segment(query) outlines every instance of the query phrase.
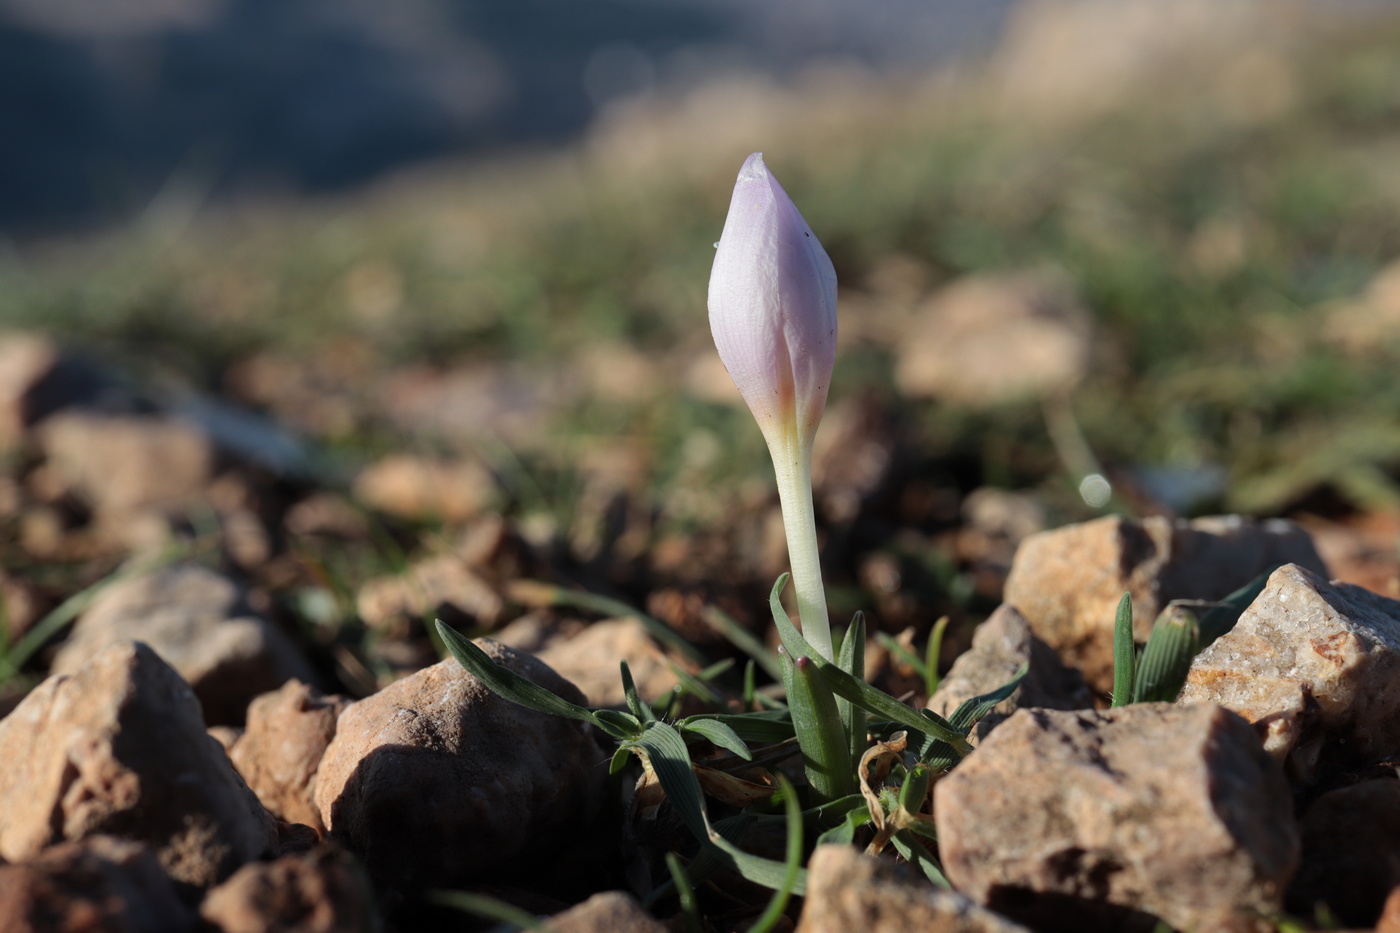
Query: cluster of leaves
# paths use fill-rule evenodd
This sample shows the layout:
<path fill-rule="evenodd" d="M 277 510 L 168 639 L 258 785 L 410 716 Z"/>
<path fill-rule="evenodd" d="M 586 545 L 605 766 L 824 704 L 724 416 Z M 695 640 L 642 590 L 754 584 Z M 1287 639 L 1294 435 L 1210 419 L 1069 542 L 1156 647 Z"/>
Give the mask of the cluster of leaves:
<path fill-rule="evenodd" d="M 859 614 L 840 640 L 835 660 L 824 659 L 812 648 L 784 611 L 779 598 L 788 578 L 784 574 L 771 592 L 770 607 L 783 646 L 779 663 L 788 702 L 769 701 L 770 708 L 747 712 L 708 712 L 668 721 L 639 697 L 625 662 L 621 663 L 628 711 L 582 707 L 567 701 L 498 664 L 470 640 L 439 621 L 436 627 L 447 648 L 463 667 L 503 698 L 538 711 L 589 723 L 619 742 L 612 769 L 620 770 L 632 754 L 642 761 L 643 782 L 655 781 L 700 849 L 684 868 L 673 853 L 668 859 L 676 890 L 683 895 L 698 880 L 723 867 L 774 890 L 773 899 L 754 929 L 767 930 L 784 910 L 789 896 L 806 892 L 804 839 L 815 832 L 817 842 L 853 842 L 868 825 L 868 852 L 891 846 L 937 885 L 947 886 L 936 855 L 936 835 L 928 812 L 931 781 L 955 766 L 971 749 L 966 738 L 974 724 L 1017 689 L 1026 671 L 991 693 L 967 700 L 946 719 L 927 709 L 916 711 L 865 682 L 861 669 L 867 632 Z M 732 754 L 737 765 L 746 768 L 787 758 L 796 747 L 801 753 L 807 782 L 796 788 L 774 768 L 775 790 L 731 817 L 713 821 L 690 748 L 708 742 Z M 789 841 L 784 863 L 760 857 L 740 848 L 745 830 L 757 820 L 784 819 Z"/>
<path fill-rule="evenodd" d="M 1133 615 L 1131 595 L 1125 592 L 1117 608 L 1114 626 L 1114 679 L 1112 706 L 1118 707 L 1134 703 L 1175 701 L 1183 688 L 1193 660 L 1199 653 L 1232 628 L 1246 608 L 1260 595 L 1274 567 L 1220 601 L 1174 600 L 1167 605 L 1155 620 L 1147 641 L 1139 653 L 1133 635 Z"/>

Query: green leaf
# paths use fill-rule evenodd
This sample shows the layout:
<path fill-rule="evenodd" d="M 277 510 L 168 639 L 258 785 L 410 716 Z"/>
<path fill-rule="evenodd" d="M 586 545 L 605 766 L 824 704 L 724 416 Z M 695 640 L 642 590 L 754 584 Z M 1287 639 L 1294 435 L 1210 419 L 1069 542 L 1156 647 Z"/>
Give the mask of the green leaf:
<path fill-rule="evenodd" d="M 694 773 L 688 750 L 679 732 L 667 723 L 655 721 L 648 724 L 642 733 L 627 743 L 629 747 L 639 748 L 644 752 L 666 795 L 684 825 L 702 843 L 710 839 L 711 834 L 705 801 L 699 782 Z"/>
<path fill-rule="evenodd" d="M 650 707 L 641 699 L 636 687 L 628 665 L 625 660 L 620 660 L 620 666 L 621 678 L 623 683 L 627 706 L 641 723 L 653 721 L 656 717 Z"/>
<path fill-rule="evenodd" d="M 866 634 L 864 613 L 856 612 L 838 647 L 836 662 L 839 668 L 857 680 L 864 681 L 865 677 L 864 667 Z M 840 698 L 836 703 L 843 730 L 848 739 L 850 762 L 858 762 L 867 745 L 867 725 L 864 711 L 848 699 Z"/>
<path fill-rule="evenodd" d="M 833 843 L 850 845 L 854 843 L 856 830 L 870 822 L 871 818 L 867 805 L 859 809 L 852 810 L 846 813 L 841 823 L 819 835 L 817 839 L 817 845 Z M 862 805 L 866 802 L 862 799 Z"/>
<path fill-rule="evenodd" d="M 823 800 L 831 800 L 855 792 L 854 768 L 850 755 L 849 742 L 843 729 L 835 698 L 818 673 L 813 659 L 802 657 L 793 661 L 783 658 L 785 687 L 808 782 L 814 792 Z"/>
<path fill-rule="evenodd" d="M 795 733 L 788 710 L 766 710 L 753 713 L 699 714 L 680 720 L 676 725 L 687 726 L 694 721 L 705 719 L 728 725 L 743 741 L 765 744 L 773 744 L 793 738 Z"/>
<path fill-rule="evenodd" d="M 940 718 L 920 716 L 907 706 L 862 681 L 857 680 L 816 654 L 793 624 L 782 607 L 779 596 L 789 577 L 783 573 L 776 583 L 770 596 L 770 607 L 781 641 L 791 655 L 809 657 L 826 680 L 834 694 L 850 700 L 869 712 L 885 717 L 906 727 L 944 740 L 962 757 L 972 751 L 964 736 Z"/>
<path fill-rule="evenodd" d="M 1199 647 L 1199 623 L 1195 612 L 1181 601 L 1172 601 L 1155 621 L 1139 663 L 1134 689 L 1133 702 L 1174 702 L 1184 686 L 1190 667 Z"/>
<path fill-rule="evenodd" d="M 948 889 L 952 888 L 936 859 L 914 834 L 905 828 L 896 833 L 890 842 L 909 863 L 918 867 L 932 883 L 941 888 Z"/>
<path fill-rule="evenodd" d="M 938 672 L 944 636 L 950 620 L 946 615 L 939 618 L 935 623 L 930 634 L 926 649 L 924 665 L 925 669 L 925 675 L 926 695 L 931 697 L 937 689 L 941 682 L 941 678 Z"/>
<path fill-rule="evenodd" d="M 803 841 L 803 820 L 794 790 L 786 777 L 780 771 L 776 776 L 785 801 L 787 836 L 785 859 L 786 873 L 782 883 L 775 891 L 764 914 L 749 928 L 749 933 L 769 933 L 782 917 L 802 869 Z"/>
<path fill-rule="evenodd" d="M 1026 662 L 1010 680 L 993 691 L 967 699 L 960 704 L 948 718 L 948 723 L 953 727 L 966 733 L 999 704 L 1007 699 L 1017 690 L 1028 674 L 1029 662 Z"/>
<path fill-rule="evenodd" d="M 698 909 L 694 888 L 678 856 L 673 852 L 666 852 L 665 861 L 677 893 L 682 914 L 684 916 L 687 933 L 702 933 L 703 926 Z"/>
<path fill-rule="evenodd" d="M 461 910 L 474 915 L 535 933 L 557 933 L 556 928 L 533 915 L 511 904 L 489 896 L 459 891 L 436 890 L 427 892 L 425 898 L 428 902 Z"/>
<path fill-rule="evenodd" d="M 746 760 L 752 760 L 752 754 L 747 745 L 730 726 L 714 718 L 703 716 L 689 717 L 676 725 L 683 731 L 696 734 L 710 741 L 715 745 L 730 751 Z"/>
<path fill-rule="evenodd" d="M 1136 650 L 1133 631 L 1133 615 L 1131 595 L 1125 592 L 1117 608 L 1114 631 L 1114 680 L 1111 705 L 1115 708 L 1126 705 L 1131 701 L 1134 691 Z"/>
<path fill-rule="evenodd" d="M 447 648 L 462 667 L 502 698 L 536 711 L 591 723 L 616 738 L 627 738 L 636 733 L 635 720 L 625 714 L 609 710 L 596 710 L 579 706 L 563 699 L 494 661 L 469 639 L 437 620 L 436 627 Z"/>

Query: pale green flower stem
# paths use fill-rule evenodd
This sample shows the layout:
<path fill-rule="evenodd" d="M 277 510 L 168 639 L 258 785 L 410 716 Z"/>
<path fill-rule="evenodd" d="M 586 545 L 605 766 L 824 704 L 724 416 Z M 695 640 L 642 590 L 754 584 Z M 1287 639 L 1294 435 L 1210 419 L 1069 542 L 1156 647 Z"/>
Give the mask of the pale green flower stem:
<path fill-rule="evenodd" d="M 815 650 L 828 660 L 835 660 L 820 565 L 811 482 L 811 445 L 790 436 L 785 444 L 770 444 L 788 547 L 793 582 L 803 635 Z"/>

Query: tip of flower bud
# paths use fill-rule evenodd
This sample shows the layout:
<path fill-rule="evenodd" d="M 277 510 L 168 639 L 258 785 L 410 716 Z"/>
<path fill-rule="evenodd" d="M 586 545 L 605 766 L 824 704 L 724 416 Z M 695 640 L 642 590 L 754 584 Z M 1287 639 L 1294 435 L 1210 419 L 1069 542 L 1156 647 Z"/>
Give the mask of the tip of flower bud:
<path fill-rule="evenodd" d="M 804 673 L 812 669 L 814 665 L 811 658 L 803 656 L 795 659 L 794 664 L 798 671 L 804 672 Z"/>
<path fill-rule="evenodd" d="M 738 176 L 739 180 L 745 180 L 768 177 L 768 171 L 761 152 L 755 152 L 748 157 L 742 167 Z"/>

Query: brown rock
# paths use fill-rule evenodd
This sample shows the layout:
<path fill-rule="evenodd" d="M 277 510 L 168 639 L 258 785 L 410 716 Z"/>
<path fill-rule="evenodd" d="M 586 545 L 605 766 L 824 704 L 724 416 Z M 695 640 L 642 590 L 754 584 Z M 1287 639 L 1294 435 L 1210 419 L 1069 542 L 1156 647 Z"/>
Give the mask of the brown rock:
<path fill-rule="evenodd" d="M 91 399 L 105 387 L 106 381 L 97 371 L 75 358 L 66 355 L 48 338 L 35 332 L 0 332 L 0 451 L 16 446 L 30 428 L 60 408 Z"/>
<path fill-rule="evenodd" d="M 1258 522 L 1233 515 L 1184 521 L 1151 516 L 1139 522 L 1111 516 L 1032 535 L 1021 543 L 1006 583 L 1004 601 L 1020 609 L 1036 634 L 1082 671 L 1091 687 L 1104 694 L 1112 688 L 1113 625 L 1117 604 L 1126 590 L 1132 594 L 1137 639 L 1144 642 L 1160 610 L 1174 599 L 1220 600 L 1277 564 L 1295 562 L 1325 574 L 1325 569 L 1304 530 L 1282 519 Z"/>
<path fill-rule="evenodd" d="M 1310 782 L 1323 762 L 1343 767 L 1400 750 L 1400 603 L 1348 584 L 1330 584 L 1302 567 L 1290 564 L 1274 572 L 1264 590 L 1230 631 L 1195 658 L 1179 704 L 1218 703 L 1253 721 L 1267 751 L 1283 763 L 1294 780 Z"/>
<path fill-rule="evenodd" d="M 355 480 L 354 495 L 365 504 L 382 512 L 414 520 L 426 520 L 459 523 L 478 515 L 494 493 L 495 485 L 491 472 L 478 462 L 466 460 L 455 461 L 433 460 L 407 454 L 394 454 L 367 467 Z"/>
<path fill-rule="evenodd" d="M 1089 359 L 1091 319 L 1064 282 L 1057 276 L 1035 273 L 1010 276 L 968 278 L 945 287 L 930 298 L 909 330 L 912 336 L 901 344 L 895 375 L 900 390 L 914 397 L 936 397 L 979 407 L 1029 395 L 1068 389 L 1081 380 Z"/>
<path fill-rule="evenodd" d="M 629 894 L 619 891 L 609 891 L 594 895 L 579 905 L 549 918 L 545 923 L 556 933 L 667 933 L 667 927 L 656 920 Z"/>
<path fill-rule="evenodd" d="M 954 885 L 978 902 L 1042 930 L 1152 930 L 1152 914 L 1179 928 L 1218 931 L 1263 931 L 1259 918 L 1279 912 L 1284 888 L 1297 863 L 1299 846 L 1288 787 L 1276 764 L 1264 753 L 1246 721 L 1219 706 L 1177 707 L 1164 704 L 1139 704 L 1101 712 L 1020 709 L 935 788 L 935 813 L 945 871 Z"/>
<path fill-rule="evenodd" d="M 990 933 L 1029 933 L 1026 928 L 986 910 L 960 894 L 935 888 L 926 881 L 916 879 L 891 860 L 870 857 L 846 845 L 823 845 L 816 848 L 809 863 L 808 892 L 795 933 Z"/>
<path fill-rule="evenodd" d="M 320 764 L 314 796 L 330 833 L 363 859 L 372 877 L 381 885 L 458 884 L 476 874 L 506 866 L 533 844 L 543 844 L 590 819 L 598 804 L 607 758 L 583 723 L 533 712 L 498 697 L 449 658 L 350 706 L 340 717 L 336 733 Z M 477 642 L 492 658 L 573 703 L 585 702 L 578 690 L 539 661 L 485 638 Z"/>
<path fill-rule="evenodd" d="M 928 703 L 929 708 L 946 717 L 952 714 L 963 701 L 997 689 L 1012 679 L 1022 666 L 1029 665 L 1026 677 L 1016 692 L 980 721 L 974 736 L 979 740 L 1018 709 L 1034 707 L 1062 710 L 1093 708 L 1094 698 L 1078 671 L 1065 666 L 1050 647 L 1033 635 L 1024 617 L 1011 605 L 1002 605 L 975 630 L 970 650 L 960 655 Z"/>
<path fill-rule="evenodd" d="M 229 753 L 234 765 L 270 812 L 286 821 L 305 824 L 322 832 L 325 828 L 314 797 L 315 775 L 323 755 L 335 733 L 337 718 L 351 702 L 346 697 L 325 695 L 304 683 L 292 679 L 277 690 L 258 697 L 248 706 L 247 729 Z"/>
<path fill-rule="evenodd" d="M 106 836 L 97 836 L 53 846 L 29 862 L 0 866 L 0 929 L 8 933 L 41 933 L 89 931 L 109 933 L 177 933 L 195 928 L 195 916 L 178 898 L 176 889 L 151 850 L 140 843 Z"/>
<path fill-rule="evenodd" d="M 215 883 L 246 862 L 272 850 L 276 842 L 275 823 L 234 770 L 222 748 L 205 732 L 198 701 L 184 681 L 145 644 L 125 642 L 108 648 L 73 673 L 45 679 L 0 725 L 0 831 L 0 856 L 14 861 L 33 857 L 50 844 L 106 833 L 151 844 L 172 879 L 201 887 Z"/>
<path fill-rule="evenodd" d="M 245 595 L 232 580 L 198 565 L 176 565 L 111 585 L 100 593 L 79 619 L 52 663 L 53 673 L 70 673 L 112 644 L 129 639 L 147 643 L 190 684 L 201 703 L 208 724 L 241 724 L 249 700 L 293 678 L 315 679 L 307 663 L 284 633 L 246 607 Z"/>
<path fill-rule="evenodd" d="M 1326 904 L 1334 916 L 1348 925 L 1368 928 L 1377 922 L 1392 890 L 1400 886 L 1400 781 L 1380 778 L 1329 792 L 1311 804 L 1301 823 L 1303 853 L 1301 867 L 1288 892 L 1291 911 L 1300 916 L 1314 916 L 1317 905 Z"/>
<path fill-rule="evenodd" d="M 207 894 L 199 910 L 203 921 L 222 933 L 371 933 L 377 929 L 375 904 L 364 877 L 345 853 L 327 844 L 303 854 L 285 856 L 272 862 L 248 864 Z"/>
<path fill-rule="evenodd" d="M 1377 922 L 1373 933 L 1400 933 L 1400 886 L 1391 891 L 1385 903 L 1380 917 Z"/>
<path fill-rule="evenodd" d="M 643 626 L 634 619 L 613 619 L 593 623 L 571 637 L 554 639 L 534 652 L 539 659 L 582 690 L 589 704 L 595 706 L 621 706 L 625 704 L 619 661 L 626 660 L 639 693 L 648 702 L 662 698 L 678 684 L 679 680 L 667 656 L 650 637 Z"/>
<path fill-rule="evenodd" d="M 455 554 L 439 554 L 417 562 L 403 574 L 373 578 L 363 585 L 356 599 L 357 612 L 369 627 L 381 630 L 401 629 L 406 621 L 418 621 L 431 616 L 441 617 L 453 625 L 468 619 L 473 626 L 492 627 L 499 623 L 504 608 L 504 601 L 498 592 Z"/>
<path fill-rule="evenodd" d="M 183 422 L 152 416 L 107 415 L 74 410 L 61 412 L 45 420 L 38 430 L 39 443 L 47 459 L 47 468 L 60 484 L 86 500 L 95 510 L 119 515 L 148 510 L 166 512 L 194 501 L 213 475 L 216 457 L 213 444 L 201 430 Z"/>

